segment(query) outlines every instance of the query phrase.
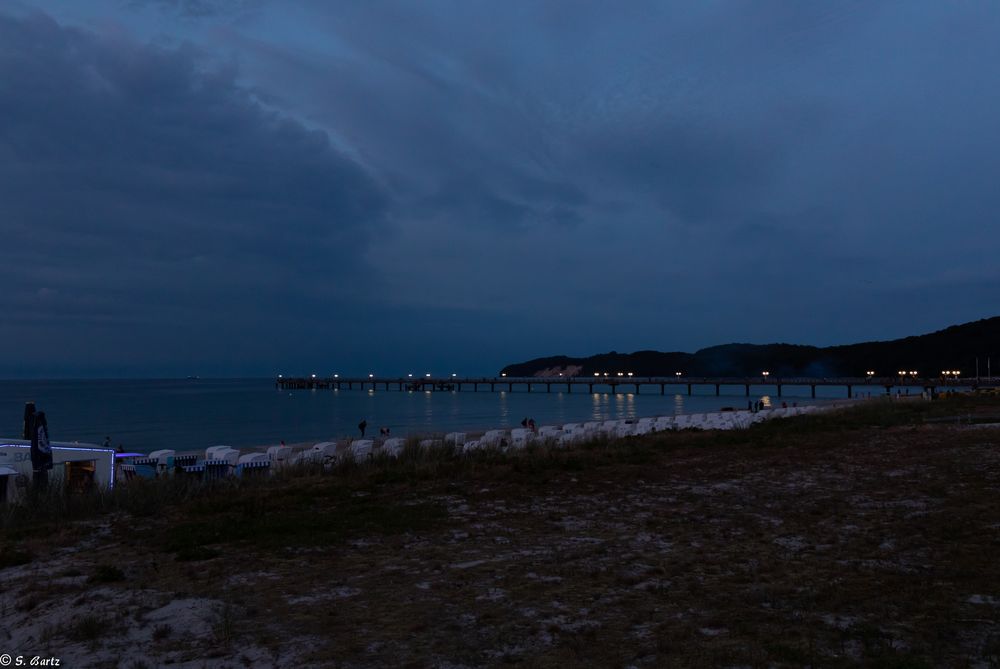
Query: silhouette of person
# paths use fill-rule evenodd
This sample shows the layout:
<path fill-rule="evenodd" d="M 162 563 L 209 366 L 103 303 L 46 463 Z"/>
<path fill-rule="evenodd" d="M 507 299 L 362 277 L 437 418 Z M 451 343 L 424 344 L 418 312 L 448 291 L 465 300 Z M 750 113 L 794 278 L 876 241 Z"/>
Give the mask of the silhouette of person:
<path fill-rule="evenodd" d="M 362 420 L 358 425 L 359 430 L 362 438 L 365 436 L 365 431 L 367 426 L 367 422 L 366 419 L 362 419 Z"/>

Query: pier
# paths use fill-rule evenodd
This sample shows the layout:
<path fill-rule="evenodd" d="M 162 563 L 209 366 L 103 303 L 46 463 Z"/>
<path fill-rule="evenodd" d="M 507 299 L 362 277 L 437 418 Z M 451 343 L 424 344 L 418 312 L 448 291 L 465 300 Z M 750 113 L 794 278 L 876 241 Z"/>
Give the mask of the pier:
<path fill-rule="evenodd" d="M 668 389 L 677 389 L 693 396 L 695 388 L 711 388 L 716 396 L 721 396 L 723 389 L 740 389 L 748 398 L 755 387 L 759 393 L 765 389 L 776 389 L 776 396 L 781 398 L 783 386 L 809 387 L 814 399 L 817 387 L 831 386 L 845 388 L 847 397 L 853 397 L 855 391 L 869 393 L 875 391 L 893 394 L 897 390 L 908 392 L 912 389 L 932 393 L 951 388 L 997 388 L 1000 384 L 1000 378 L 980 379 L 900 377 L 854 377 L 832 378 L 756 376 L 752 377 L 643 377 L 620 375 L 561 377 L 459 377 L 455 376 L 357 377 L 342 377 L 338 376 L 276 377 L 275 387 L 285 390 L 324 389 L 347 390 L 374 390 L 422 392 L 498 391 L 515 392 L 574 392 L 586 387 L 588 393 L 593 394 L 596 390 L 617 394 L 621 392 L 666 394 Z"/>

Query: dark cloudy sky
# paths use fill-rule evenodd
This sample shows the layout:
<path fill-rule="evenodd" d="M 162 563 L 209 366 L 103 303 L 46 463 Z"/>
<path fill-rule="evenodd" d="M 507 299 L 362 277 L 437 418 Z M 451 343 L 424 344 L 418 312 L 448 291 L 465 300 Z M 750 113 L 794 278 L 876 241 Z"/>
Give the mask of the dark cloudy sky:
<path fill-rule="evenodd" d="M 0 13 L 0 376 L 267 375 L 280 372 L 491 373 L 507 362 L 549 354 L 645 349 L 686 350 L 733 341 L 833 344 L 919 333 L 1000 313 L 1000 3 L 925 0 L 628 2 L 327 2 L 323 0 L 7 0 Z"/>

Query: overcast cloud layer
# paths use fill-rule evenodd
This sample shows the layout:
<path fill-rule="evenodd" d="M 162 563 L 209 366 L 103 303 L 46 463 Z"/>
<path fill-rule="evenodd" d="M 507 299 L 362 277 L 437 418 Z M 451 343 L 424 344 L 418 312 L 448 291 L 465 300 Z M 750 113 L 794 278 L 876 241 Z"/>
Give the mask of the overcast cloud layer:
<path fill-rule="evenodd" d="M 541 355 L 641 349 L 686 350 L 732 341 L 832 344 L 913 334 L 997 314 L 1000 184 L 1000 5 L 994 3 L 882 2 L 634 2 L 624 9 L 593 2 L 342 3 L 254 0 L 63 1 L 0 8 L 0 283 L 0 376 L 244 374 L 419 371 L 491 373 L 506 363 Z"/>

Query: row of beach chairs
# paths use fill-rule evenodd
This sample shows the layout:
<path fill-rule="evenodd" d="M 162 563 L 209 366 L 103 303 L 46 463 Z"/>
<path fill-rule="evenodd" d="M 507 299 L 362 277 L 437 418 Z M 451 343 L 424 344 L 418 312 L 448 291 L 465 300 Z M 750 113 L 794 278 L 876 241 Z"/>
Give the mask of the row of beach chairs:
<path fill-rule="evenodd" d="M 768 420 L 823 411 L 819 406 L 806 406 L 769 409 L 753 412 L 747 410 L 599 421 L 542 426 L 535 430 L 524 428 L 490 430 L 477 438 L 470 439 L 467 432 L 451 432 L 438 439 L 425 439 L 417 442 L 421 449 L 450 445 L 460 452 L 470 452 L 481 449 L 522 449 L 533 443 L 566 446 L 602 438 L 611 439 L 675 430 L 723 430 L 746 429 L 754 424 Z M 126 479 L 141 476 L 149 478 L 169 474 L 195 475 L 205 479 L 266 474 L 280 467 L 304 463 L 330 464 L 349 459 L 364 461 L 377 454 L 399 457 L 407 442 L 405 438 L 386 438 L 379 443 L 371 439 L 357 439 L 343 445 L 331 441 L 321 442 L 303 451 L 282 445 L 269 447 L 266 451 L 241 454 L 239 450 L 223 445 L 209 447 L 201 459 L 196 455 L 177 455 L 172 449 L 159 450 L 120 465 L 120 471 Z"/>

